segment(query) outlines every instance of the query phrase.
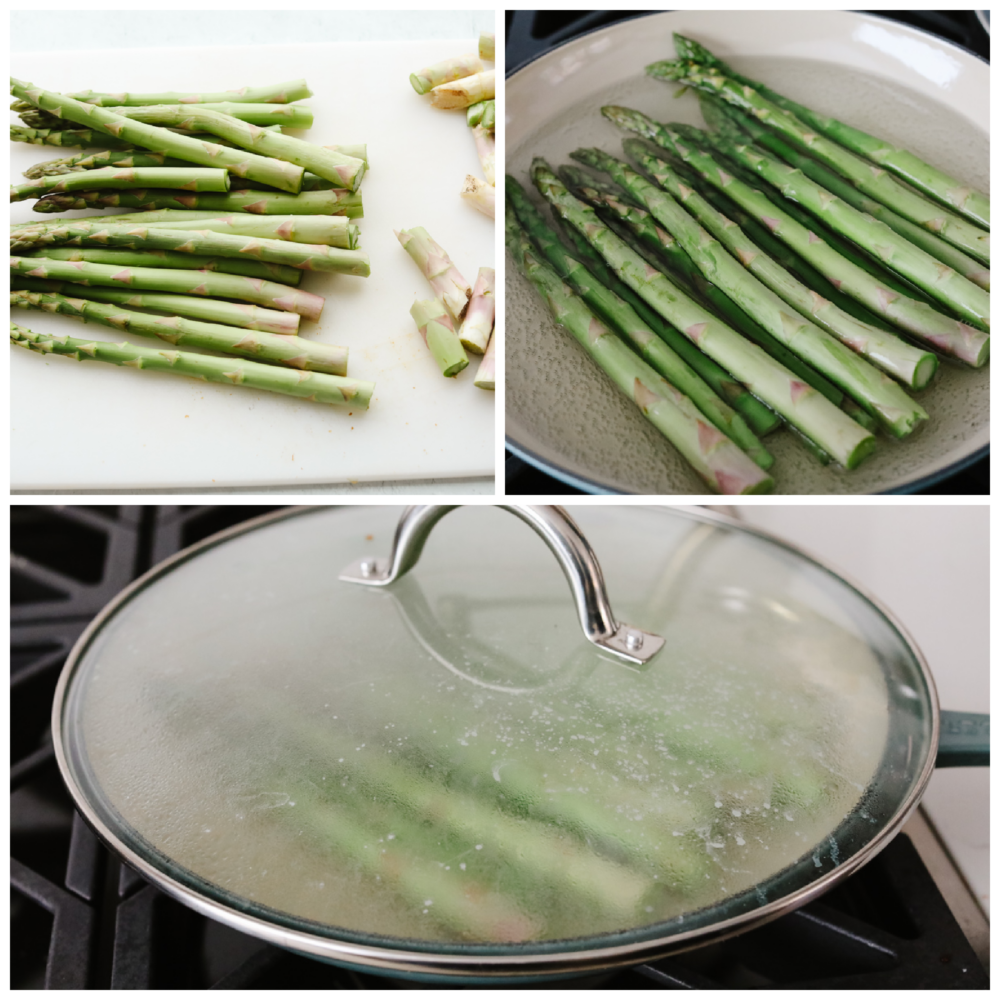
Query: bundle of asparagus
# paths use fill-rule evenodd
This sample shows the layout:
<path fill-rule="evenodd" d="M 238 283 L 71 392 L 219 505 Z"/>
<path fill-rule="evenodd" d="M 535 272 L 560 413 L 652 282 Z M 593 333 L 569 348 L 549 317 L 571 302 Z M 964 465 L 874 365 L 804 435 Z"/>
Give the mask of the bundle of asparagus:
<path fill-rule="evenodd" d="M 611 177 L 612 183 L 567 166 L 556 176 L 543 161 L 535 160 L 531 179 L 563 224 L 576 254 L 583 245 L 598 261 L 570 261 L 581 277 L 571 288 L 595 304 L 594 280 L 620 294 L 624 286 L 667 327 L 654 325 L 646 315 L 619 319 L 615 327 L 627 339 L 648 323 L 639 350 L 644 353 L 652 335 L 667 340 L 672 331 L 709 356 L 789 424 L 816 458 L 852 468 L 874 450 L 874 421 L 895 437 L 906 437 L 929 416 L 904 390 L 929 387 L 943 357 L 979 368 L 989 356 L 989 199 L 908 153 L 835 120 L 821 117 L 733 71 L 696 42 L 675 35 L 679 59 L 647 66 L 647 74 L 697 89 L 712 133 L 677 124 L 663 125 L 632 109 L 605 106 L 601 111 L 611 122 L 652 142 L 625 140 L 624 151 L 638 169 L 600 149 L 577 150 L 572 157 Z M 507 190 L 519 218 L 545 253 L 565 261 L 565 248 L 538 227 L 535 208 L 510 181 Z M 596 306 L 603 320 L 614 323 L 610 306 Z M 903 177 L 912 187 L 899 184 L 887 171 Z M 713 403 L 697 403 L 706 417 Z"/>
<path fill-rule="evenodd" d="M 11 188 L 11 201 L 37 197 L 35 211 L 50 212 L 82 207 L 134 207 L 148 210 L 136 216 L 19 225 L 11 230 L 12 305 L 58 312 L 182 344 L 259 359 L 255 364 L 171 352 L 146 351 L 126 345 L 84 344 L 12 328 L 12 343 L 42 350 L 287 393 L 319 402 L 368 404 L 372 385 L 345 379 L 347 350 L 298 338 L 298 316 L 318 321 L 324 298 L 295 288 L 304 270 L 368 275 L 368 256 L 358 248 L 359 230 L 347 220 L 361 216 L 360 183 L 368 164 L 366 146 L 318 146 L 281 134 L 281 125 L 300 129 L 313 124 L 310 110 L 288 102 L 311 95 L 304 81 L 219 94 L 59 94 L 11 79 L 14 108 L 33 129 L 12 128 L 12 139 L 62 145 L 105 146 L 105 150 L 38 165 L 25 172 L 31 181 Z M 265 375 L 269 362 L 293 367 L 299 372 L 275 377 Z M 340 381 L 327 383 L 306 371 L 321 372 Z"/>

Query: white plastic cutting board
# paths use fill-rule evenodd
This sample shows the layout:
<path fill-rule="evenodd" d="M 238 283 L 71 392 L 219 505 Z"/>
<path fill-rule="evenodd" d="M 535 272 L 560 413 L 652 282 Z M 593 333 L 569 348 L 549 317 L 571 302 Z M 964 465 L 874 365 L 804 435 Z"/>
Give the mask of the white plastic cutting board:
<path fill-rule="evenodd" d="M 11 74 L 55 91 L 223 90 L 305 77 L 315 96 L 304 102 L 315 112 L 314 127 L 294 134 L 318 144 L 367 142 L 370 167 L 362 186 L 365 215 L 360 221 L 362 247 L 372 258 L 370 278 L 307 273 L 300 287 L 328 299 L 320 322 L 302 322 L 304 337 L 350 347 L 349 375 L 377 383 L 368 412 L 322 406 L 272 394 L 15 350 L 11 351 L 11 489 L 94 489 L 259 486 L 470 476 L 494 473 L 494 393 L 473 387 L 477 358 L 457 378 L 443 379 L 408 314 L 414 298 L 430 298 L 430 287 L 394 237 L 393 229 L 423 226 L 448 252 L 471 285 L 480 266 L 494 266 L 494 224 L 462 201 L 458 194 L 466 173 L 482 175 L 473 140 L 462 112 L 440 112 L 412 90 L 408 74 L 430 63 L 476 49 L 470 41 L 330 43 L 297 46 L 53 52 L 12 55 Z M 152 345 L 160 342 L 61 316 L 16 309 L 11 318 L 32 330 Z M 11 142 L 12 181 L 31 164 L 79 151 Z M 12 222 L 56 218 L 31 212 L 32 201 L 12 204 Z"/>

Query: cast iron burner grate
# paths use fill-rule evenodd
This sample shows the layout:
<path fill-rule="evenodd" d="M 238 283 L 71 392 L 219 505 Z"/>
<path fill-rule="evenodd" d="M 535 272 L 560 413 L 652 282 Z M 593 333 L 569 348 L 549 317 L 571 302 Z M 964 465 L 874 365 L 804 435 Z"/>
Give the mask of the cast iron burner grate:
<path fill-rule="evenodd" d="M 229 507 L 12 507 L 11 515 L 12 575 L 11 677 L 11 989 L 320 988 L 374 989 L 420 985 L 348 971 L 283 952 L 195 913 L 153 888 L 113 857 L 82 822 L 60 780 L 51 745 L 49 714 L 57 676 L 75 639 L 109 598 L 152 564 L 214 532 L 275 508 Z M 638 967 L 558 984 L 563 987 L 622 989 L 691 988 L 885 988 L 988 988 L 988 978 L 909 839 L 901 834 L 875 860 L 819 902 L 730 941 Z"/>

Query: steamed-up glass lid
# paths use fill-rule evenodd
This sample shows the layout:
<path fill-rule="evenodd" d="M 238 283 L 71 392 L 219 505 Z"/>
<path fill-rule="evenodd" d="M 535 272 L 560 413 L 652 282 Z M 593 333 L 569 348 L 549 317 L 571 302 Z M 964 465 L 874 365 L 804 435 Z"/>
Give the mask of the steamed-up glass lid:
<path fill-rule="evenodd" d="M 665 508 L 586 507 L 571 513 L 600 563 L 622 649 L 602 648 L 584 634 L 587 576 L 572 590 L 573 554 L 505 510 L 481 506 L 456 509 L 435 523 L 407 569 L 388 586 L 366 586 L 363 578 L 385 575 L 401 510 L 384 506 L 294 511 L 191 552 L 141 581 L 102 616 L 68 665 L 56 710 L 60 762 L 73 794 L 102 835 L 154 880 L 229 910 L 322 939 L 444 952 L 574 947 L 662 938 L 752 911 L 803 891 L 865 852 L 915 799 L 933 749 L 935 697 L 916 654 L 882 611 L 832 573 L 779 544 L 724 522 Z"/>

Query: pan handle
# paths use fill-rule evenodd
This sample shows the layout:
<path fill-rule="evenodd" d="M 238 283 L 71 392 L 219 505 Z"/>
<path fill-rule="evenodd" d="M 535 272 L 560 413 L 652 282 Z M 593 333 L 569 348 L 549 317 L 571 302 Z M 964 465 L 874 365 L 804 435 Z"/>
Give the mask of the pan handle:
<path fill-rule="evenodd" d="M 611 608 L 599 563 L 591 547 L 576 524 L 561 506 L 498 505 L 527 523 L 545 542 L 557 559 L 570 585 L 581 626 L 587 639 L 601 649 L 633 664 L 647 663 L 665 643 L 661 637 L 638 628 L 617 622 Z M 400 578 L 416 565 L 428 536 L 437 522 L 458 505 L 422 505 L 407 507 L 399 520 L 390 559 L 361 558 L 346 568 L 338 578 L 345 582 L 373 586 L 387 586 Z"/>
<path fill-rule="evenodd" d="M 989 714 L 983 714 L 948 711 L 941 711 L 940 734 L 936 767 L 963 766 L 989 766 Z"/>

